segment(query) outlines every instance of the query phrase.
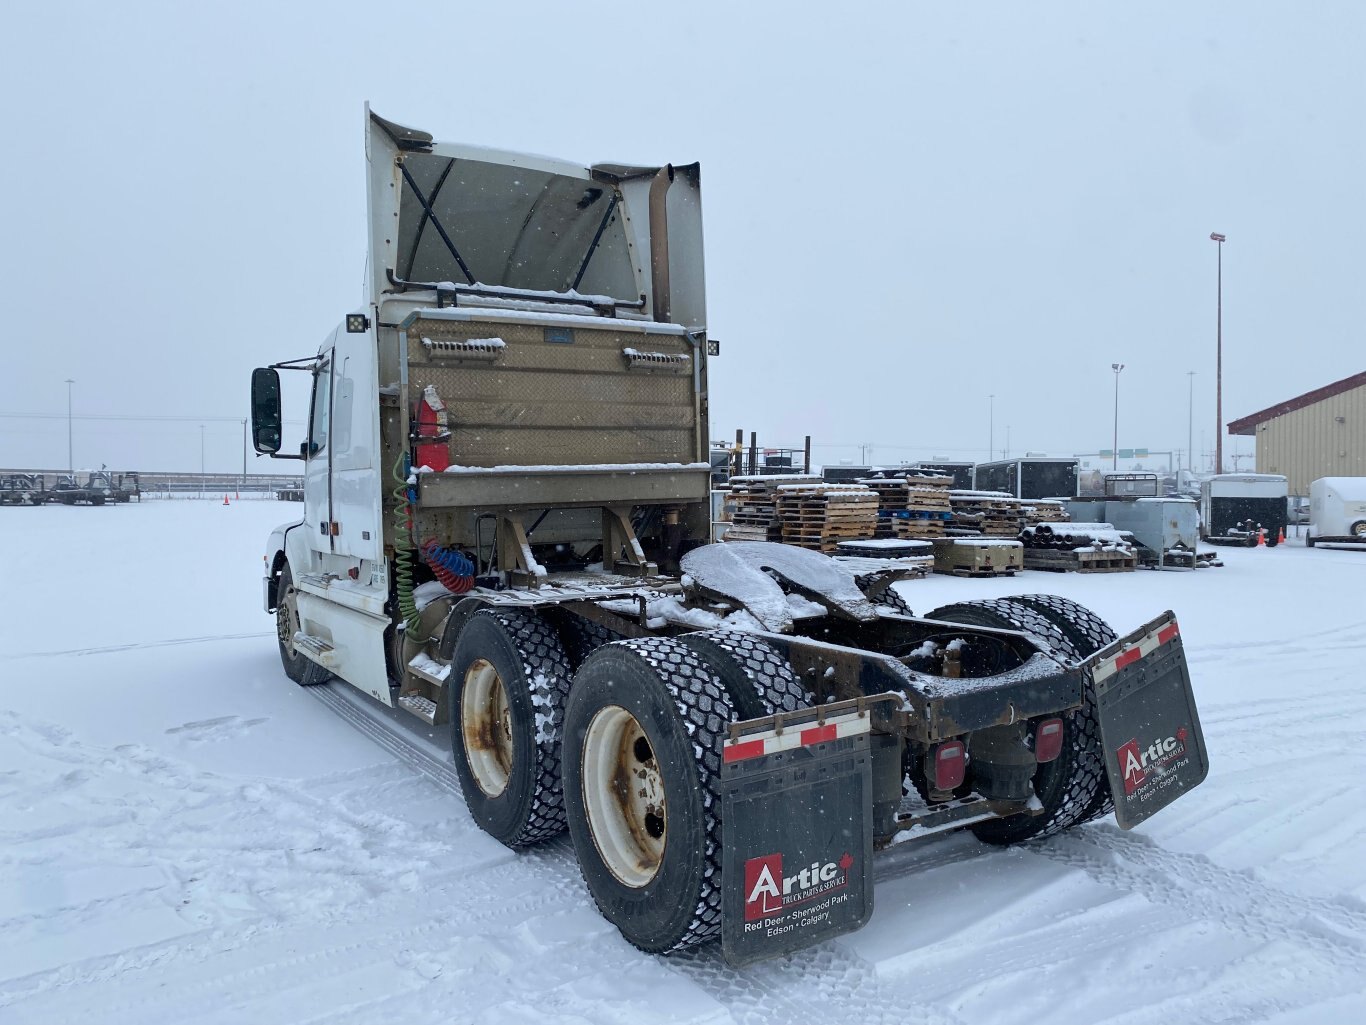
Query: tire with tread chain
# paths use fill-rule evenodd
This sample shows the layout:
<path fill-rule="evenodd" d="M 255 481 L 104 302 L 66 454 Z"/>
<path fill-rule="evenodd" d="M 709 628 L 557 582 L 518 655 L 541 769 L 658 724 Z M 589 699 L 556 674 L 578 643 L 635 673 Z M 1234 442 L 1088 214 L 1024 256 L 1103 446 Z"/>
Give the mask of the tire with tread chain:
<path fill-rule="evenodd" d="M 729 695 L 737 717 L 742 720 L 754 719 L 780 712 L 790 712 L 810 704 L 810 697 L 785 657 L 762 639 L 742 632 L 718 630 L 684 635 L 678 639 L 699 653 L 719 676 Z"/>
<path fill-rule="evenodd" d="M 533 611 L 483 608 L 468 619 L 454 645 L 447 682 L 454 761 L 470 813 L 485 832 L 514 850 L 561 834 L 565 820 L 560 758 L 564 709 L 573 673 L 557 632 Z"/>
<path fill-rule="evenodd" d="M 289 565 L 285 562 L 277 584 L 277 603 L 276 614 L 277 636 L 281 660 L 287 676 L 301 686 L 313 686 L 327 682 L 332 676 L 330 671 L 314 662 L 295 647 L 292 636 L 302 627 L 298 617 L 296 591 L 292 583 L 292 572 Z"/>
<path fill-rule="evenodd" d="M 1021 814 L 979 823 L 969 827 L 978 838 L 988 843 L 1004 845 L 1058 833 L 1084 821 L 1102 789 L 1108 791 L 1097 715 L 1089 698 L 1074 714 L 1063 716 L 1064 732 L 1062 751 L 1058 758 L 1037 768 L 1034 778 L 1035 793 L 1044 810 L 1037 815 Z M 1065 634 L 1049 619 L 1030 606 L 1012 603 L 1008 598 L 954 604 L 929 612 L 927 618 L 980 626 L 1017 630 L 1028 634 L 1050 651 L 1067 659 L 1071 646 Z"/>
<path fill-rule="evenodd" d="M 579 671 L 566 708 L 564 752 L 565 797 L 569 829 L 584 880 L 601 913 L 635 946 L 652 953 L 675 951 L 717 938 L 721 927 L 722 836 L 720 771 L 726 727 L 735 715 L 728 692 L 704 655 L 675 637 L 649 637 L 608 644 L 592 654 Z M 619 786 L 623 776 L 633 780 L 630 789 Z"/>

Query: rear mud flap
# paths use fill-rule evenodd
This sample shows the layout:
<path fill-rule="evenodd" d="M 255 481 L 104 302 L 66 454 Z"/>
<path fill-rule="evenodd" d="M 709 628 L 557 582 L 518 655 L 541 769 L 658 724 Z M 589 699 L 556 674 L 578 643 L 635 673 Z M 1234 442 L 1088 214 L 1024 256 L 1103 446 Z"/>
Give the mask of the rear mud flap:
<path fill-rule="evenodd" d="M 1208 773 L 1208 760 L 1180 634 L 1173 612 L 1169 612 L 1095 653 L 1082 664 L 1094 683 L 1108 779 L 1114 800 L 1117 825 L 1126 830 L 1147 819 L 1202 782 Z"/>
<path fill-rule="evenodd" d="M 724 823 L 722 941 L 726 961 L 736 966 L 784 954 L 862 927 L 872 915 L 872 778 L 868 713 L 862 712 L 747 734 L 724 745 L 722 778 Z"/>

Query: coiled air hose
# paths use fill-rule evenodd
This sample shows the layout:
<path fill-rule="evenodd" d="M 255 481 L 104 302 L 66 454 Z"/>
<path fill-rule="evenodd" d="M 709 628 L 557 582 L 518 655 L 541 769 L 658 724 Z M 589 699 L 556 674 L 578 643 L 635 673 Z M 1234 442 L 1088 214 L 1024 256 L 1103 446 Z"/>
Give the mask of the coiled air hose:
<path fill-rule="evenodd" d="M 414 596 L 412 525 L 411 495 L 407 483 L 408 456 L 403 452 L 394 465 L 394 476 L 397 484 L 392 493 L 395 503 L 393 515 L 394 546 L 396 554 L 394 571 L 398 607 L 407 630 L 414 633 L 420 626 L 420 615 Z"/>
<path fill-rule="evenodd" d="M 443 547 L 436 540 L 432 539 L 423 543 L 421 550 L 422 557 L 438 580 L 445 588 L 455 594 L 464 594 L 475 586 L 475 567 L 472 561 L 459 551 Z"/>

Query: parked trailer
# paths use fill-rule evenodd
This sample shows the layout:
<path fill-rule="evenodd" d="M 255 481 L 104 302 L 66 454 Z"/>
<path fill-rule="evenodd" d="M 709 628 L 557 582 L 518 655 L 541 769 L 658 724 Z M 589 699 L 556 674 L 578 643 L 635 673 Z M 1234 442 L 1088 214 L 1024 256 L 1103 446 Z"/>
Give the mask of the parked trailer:
<path fill-rule="evenodd" d="M 46 501 L 46 485 L 44 477 L 40 474 L 12 473 L 0 476 L 0 504 L 29 505 L 39 505 Z"/>
<path fill-rule="evenodd" d="M 64 474 L 58 476 L 52 488 L 45 492 L 45 501 L 68 505 L 85 504 L 100 506 L 112 501 L 112 489 L 107 475 L 100 471 L 86 471 L 83 480 L 79 474 Z"/>
<path fill-rule="evenodd" d="M 1311 547 L 1318 543 L 1335 543 L 1366 544 L 1366 477 L 1324 477 L 1310 483 L 1310 521 L 1306 533 L 1306 545 Z"/>
<path fill-rule="evenodd" d="M 475 822 L 506 846 L 521 850 L 568 830 L 584 878 L 601 912 L 640 949 L 668 953 L 718 939 L 734 964 L 774 956 L 859 927 L 872 914 L 871 858 L 877 850 L 960 827 L 995 845 L 1048 835 L 1113 811 L 1122 828 L 1143 820 L 1204 778 L 1207 765 L 1179 631 L 1170 611 L 1123 638 L 1074 602 L 1042 595 L 950 604 L 918 618 L 871 599 L 839 563 L 818 553 L 767 542 L 709 543 L 708 364 L 698 166 L 575 165 L 458 145 L 367 115 L 370 243 L 367 303 L 326 338 L 316 356 L 253 371 L 253 440 L 258 453 L 303 460 L 303 521 L 279 527 L 267 545 L 263 586 L 286 674 L 302 686 L 340 679 L 426 724 L 447 726 L 465 798 Z M 299 456 L 281 454 L 280 370 L 312 375 L 310 432 Z"/>
<path fill-rule="evenodd" d="M 1070 458 L 1029 457 L 976 464 L 973 488 L 979 490 L 1002 491 L 1018 499 L 1069 498 L 1078 495 L 1078 460 Z"/>
<path fill-rule="evenodd" d="M 1214 475 L 1202 481 L 1200 502 L 1201 538 L 1211 543 L 1255 546 L 1262 537 L 1268 546 L 1275 546 L 1284 532 L 1287 522 L 1288 479 L 1282 475 L 1246 473 Z"/>

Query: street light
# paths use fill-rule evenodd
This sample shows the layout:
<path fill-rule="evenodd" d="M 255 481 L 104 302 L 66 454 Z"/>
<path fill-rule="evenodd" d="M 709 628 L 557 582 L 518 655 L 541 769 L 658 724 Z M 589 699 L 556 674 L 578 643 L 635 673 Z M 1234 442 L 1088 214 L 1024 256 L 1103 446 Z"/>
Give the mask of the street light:
<path fill-rule="evenodd" d="M 1188 460 L 1190 471 L 1193 472 L 1194 468 L 1193 431 L 1193 383 L 1194 371 L 1188 371 Z M 1188 475 L 1188 484 L 1190 483 Z"/>
<path fill-rule="evenodd" d="M 74 463 L 72 439 L 72 386 L 74 383 L 74 379 L 66 379 L 65 383 L 68 383 L 68 453 L 69 473 L 74 474 Z"/>
<path fill-rule="evenodd" d="M 1222 244 L 1227 240 L 1225 235 L 1215 232 L 1208 236 L 1217 244 L 1217 308 L 1216 331 L 1216 437 L 1215 474 L 1223 473 L 1222 450 L 1223 425 L 1222 420 Z"/>
<path fill-rule="evenodd" d="M 1114 411 L 1114 427 L 1112 445 L 1112 469 L 1117 470 L 1118 449 L 1117 444 L 1118 402 L 1119 374 L 1124 368 L 1123 364 L 1113 362 L 1112 369 L 1115 374 Z"/>
<path fill-rule="evenodd" d="M 994 459 L 994 394 L 989 394 L 989 437 L 988 460 Z"/>

